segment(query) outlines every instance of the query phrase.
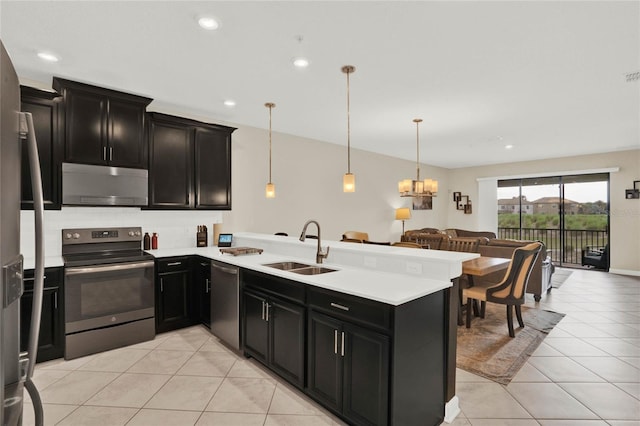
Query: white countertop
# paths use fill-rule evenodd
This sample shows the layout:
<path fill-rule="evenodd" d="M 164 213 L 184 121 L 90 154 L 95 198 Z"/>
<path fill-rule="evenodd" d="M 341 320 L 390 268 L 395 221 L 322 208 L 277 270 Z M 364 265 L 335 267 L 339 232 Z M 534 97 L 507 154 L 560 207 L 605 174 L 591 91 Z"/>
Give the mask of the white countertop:
<path fill-rule="evenodd" d="M 163 249 L 151 250 L 147 252 L 158 258 L 191 255 L 197 255 L 245 268 L 319 287 L 365 298 L 396 306 L 452 286 L 450 279 L 435 279 L 424 276 L 421 265 L 413 266 L 419 270 L 409 273 L 396 273 L 379 270 L 374 267 L 366 268 L 331 261 L 331 252 L 328 260 L 321 265 L 337 271 L 315 275 L 303 275 L 266 266 L 264 264 L 288 261 L 294 261 L 315 266 L 315 240 L 308 240 L 304 243 L 294 242 L 290 239 L 285 243 L 290 244 L 299 244 L 297 254 L 293 256 L 283 253 L 284 249 L 274 250 L 274 243 L 280 247 L 282 240 L 274 239 L 269 236 L 263 237 L 258 234 L 241 234 L 247 237 L 252 244 L 239 244 L 243 242 L 241 237 L 238 246 L 247 246 L 265 249 L 262 254 L 252 254 L 235 256 L 221 253 L 217 247 Z M 342 249 L 359 252 L 371 257 L 370 263 L 375 256 L 384 258 L 398 256 L 404 259 L 422 258 L 428 250 L 422 250 L 388 247 L 383 247 L 328 241 L 332 251 L 338 252 Z M 436 260 L 446 263 L 457 263 L 460 269 L 462 260 L 477 257 L 475 253 L 454 254 L 448 257 L 431 250 L 430 261 Z M 339 252 L 335 257 L 342 258 Z M 376 261 L 378 265 L 382 262 Z"/>

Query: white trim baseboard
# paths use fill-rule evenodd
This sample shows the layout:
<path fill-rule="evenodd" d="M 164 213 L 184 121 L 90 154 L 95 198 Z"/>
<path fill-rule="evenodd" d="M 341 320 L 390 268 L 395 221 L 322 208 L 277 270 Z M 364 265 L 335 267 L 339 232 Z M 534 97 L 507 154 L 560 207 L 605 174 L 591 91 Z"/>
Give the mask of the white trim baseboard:
<path fill-rule="evenodd" d="M 459 399 L 455 394 L 445 405 L 445 411 L 444 422 L 448 423 L 452 423 L 461 411 L 459 407 Z"/>
<path fill-rule="evenodd" d="M 613 269 L 609 268 L 609 273 L 621 275 L 636 276 L 640 276 L 640 271 L 634 270 L 617 269 Z"/>

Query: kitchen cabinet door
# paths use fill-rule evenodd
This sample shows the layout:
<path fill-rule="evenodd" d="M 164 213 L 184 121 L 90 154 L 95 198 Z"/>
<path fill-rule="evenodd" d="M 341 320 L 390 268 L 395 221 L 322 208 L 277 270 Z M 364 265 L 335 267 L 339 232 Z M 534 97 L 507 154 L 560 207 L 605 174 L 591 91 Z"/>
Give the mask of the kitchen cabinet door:
<path fill-rule="evenodd" d="M 68 91 L 65 96 L 64 104 L 65 118 L 65 147 L 64 158 L 65 162 L 105 165 L 107 156 L 106 135 L 107 105 L 107 98 L 96 96 L 92 93 L 81 91 Z"/>
<path fill-rule="evenodd" d="M 335 319 L 312 311 L 309 315 L 308 340 L 308 373 L 307 377 L 308 383 L 307 391 L 314 398 L 335 411 L 342 412 L 342 374 L 343 367 L 342 358 L 339 351 L 339 340 L 342 330 L 342 323 Z"/>
<path fill-rule="evenodd" d="M 195 129 L 195 180 L 196 208 L 201 209 L 212 209 L 231 210 L 231 133 L 227 130 L 218 130 L 210 127 L 206 128 Z"/>
<path fill-rule="evenodd" d="M 211 312 L 211 262 L 204 258 L 194 257 L 195 293 L 197 296 L 196 303 L 198 307 L 198 316 L 197 321 L 210 328 Z"/>
<path fill-rule="evenodd" d="M 43 295 L 41 321 L 38 342 L 38 350 L 36 362 L 42 362 L 63 357 L 64 353 L 64 315 L 63 282 L 62 268 L 45 268 L 45 284 Z M 21 317 L 20 329 L 21 351 L 27 351 L 33 302 L 33 284 L 34 270 L 25 270 L 25 290 L 21 299 L 20 313 Z"/>
<path fill-rule="evenodd" d="M 108 154 L 107 159 L 110 165 L 117 165 L 121 167 L 140 168 L 147 168 L 147 144 L 145 138 L 145 108 L 140 105 L 116 99 L 109 99 L 107 138 L 108 142 Z"/>
<path fill-rule="evenodd" d="M 191 274 L 189 270 L 180 270 L 158 274 L 156 287 L 156 332 L 158 333 L 186 327 L 193 324 L 191 313 L 191 305 L 192 301 L 191 292 Z"/>
<path fill-rule="evenodd" d="M 268 361 L 268 355 L 269 335 L 268 322 L 266 321 L 267 301 L 266 297 L 253 291 L 243 290 L 243 341 L 244 351 L 256 359 L 266 364 Z"/>
<path fill-rule="evenodd" d="M 267 319 L 270 326 L 269 351 L 270 356 L 269 363 L 276 372 L 300 388 L 304 387 L 305 317 L 305 311 L 304 307 L 283 301 L 272 297 L 269 302 Z"/>
<path fill-rule="evenodd" d="M 42 181 L 43 199 L 45 209 L 59 210 L 61 208 L 60 163 L 62 159 L 62 145 L 60 144 L 58 120 L 58 106 L 60 98 L 57 93 L 44 91 L 21 85 L 21 110 L 32 114 L 40 164 L 40 169 Z M 33 210 L 33 198 L 31 182 L 31 174 L 28 159 L 27 144 L 22 144 L 21 203 L 21 210 Z"/>
<path fill-rule="evenodd" d="M 149 137 L 150 141 L 149 147 L 150 153 L 149 186 L 149 206 L 156 208 L 168 208 L 179 209 L 192 207 L 194 198 L 193 191 L 193 158 L 192 141 L 193 133 L 191 129 L 180 124 L 158 119 L 152 114 L 150 121 Z"/>
<path fill-rule="evenodd" d="M 389 373 L 390 346 L 388 337 L 345 322 L 344 329 L 344 341 L 343 410 L 343 415 L 355 424 L 381 425 L 388 424 Z"/>

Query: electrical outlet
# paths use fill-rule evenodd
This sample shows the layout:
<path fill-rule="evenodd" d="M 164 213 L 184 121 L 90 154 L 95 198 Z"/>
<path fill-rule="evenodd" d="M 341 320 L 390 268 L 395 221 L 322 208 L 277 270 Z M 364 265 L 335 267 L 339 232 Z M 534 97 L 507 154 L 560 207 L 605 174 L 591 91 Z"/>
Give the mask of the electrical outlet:
<path fill-rule="evenodd" d="M 406 272 L 409 273 L 418 275 L 422 274 L 422 264 L 414 262 L 406 262 Z"/>

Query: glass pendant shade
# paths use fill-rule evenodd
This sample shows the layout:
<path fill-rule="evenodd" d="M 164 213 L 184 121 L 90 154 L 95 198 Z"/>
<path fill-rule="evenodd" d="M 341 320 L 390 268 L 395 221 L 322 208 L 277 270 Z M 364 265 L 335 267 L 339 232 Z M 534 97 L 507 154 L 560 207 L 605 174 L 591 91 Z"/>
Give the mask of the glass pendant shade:
<path fill-rule="evenodd" d="M 266 184 L 265 194 L 266 198 L 275 198 L 275 185 L 272 183 L 270 182 Z"/>
<path fill-rule="evenodd" d="M 345 173 L 343 177 L 343 192 L 347 193 L 348 192 L 355 192 L 355 175 L 351 173 Z"/>

